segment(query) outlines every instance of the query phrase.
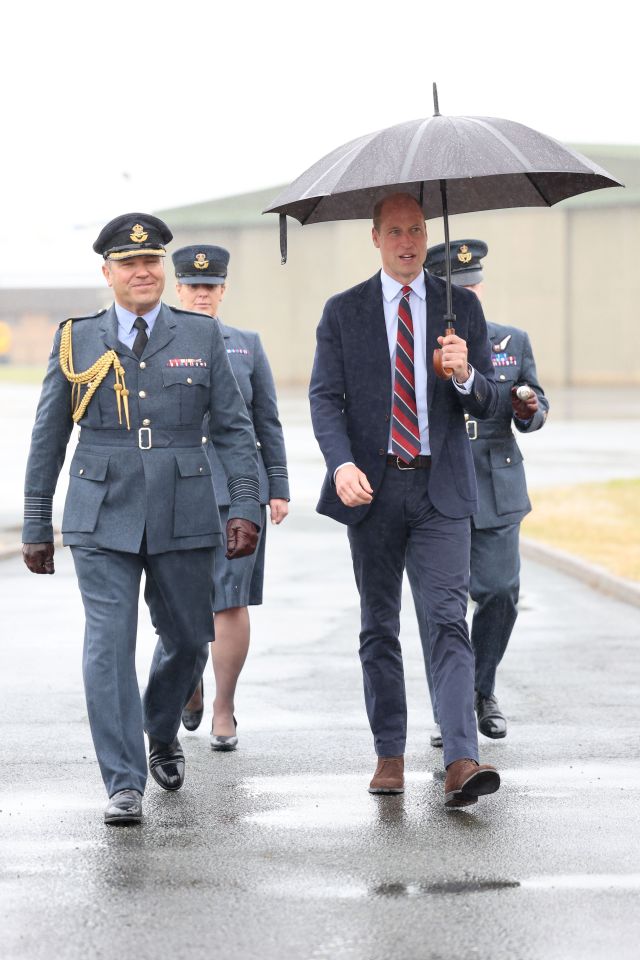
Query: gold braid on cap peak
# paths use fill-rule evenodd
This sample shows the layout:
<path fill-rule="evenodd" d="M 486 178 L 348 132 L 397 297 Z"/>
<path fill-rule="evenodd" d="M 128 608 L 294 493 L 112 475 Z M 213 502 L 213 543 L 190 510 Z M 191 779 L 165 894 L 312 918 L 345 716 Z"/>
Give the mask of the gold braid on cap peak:
<path fill-rule="evenodd" d="M 72 349 L 72 330 L 73 320 L 69 318 L 62 330 L 59 354 L 60 366 L 63 374 L 72 385 L 71 404 L 73 421 L 77 422 L 83 417 L 88 406 L 96 391 L 107 375 L 113 364 L 115 375 L 115 385 L 119 425 L 122 425 L 122 407 L 124 407 L 127 429 L 130 429 L 128 400 L 129 392 L 125 384 L 125 372 L 118 356 L 113 350 L 109 350 L 99 357 L 91 367 L 80 373 L 75 373 L 73 366 Z M 81 387 L 84 383 L 89 386 L 81 398 Z"/>

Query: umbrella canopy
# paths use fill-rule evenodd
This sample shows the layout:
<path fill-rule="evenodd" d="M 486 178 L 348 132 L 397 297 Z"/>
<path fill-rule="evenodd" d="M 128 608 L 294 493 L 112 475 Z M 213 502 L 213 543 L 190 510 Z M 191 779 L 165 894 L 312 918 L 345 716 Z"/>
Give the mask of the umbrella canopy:
<path fill-rule="evenodd" d="M 550 206 L 566 198 L 586 192 L 622 184 L 593 162 L 550 137 L 517 122 L 491 117 L 436 116 L 400 124 L 363 136 L 336 149 L 314 164 L 279 194 L 265 211 L 288 215 L 304 224 L 346 219 L 370 218 L 376 201 L 393 191 L 408 192 L 420 202 L 427 219 L 444 215 L 521 206 Z M 446 207 L 444 211 L 441 184 L 446 179 Z"/>
<path fill-rule="evenodd" d="M 282 264 L 287 260 L 286 215 L 297 219 L 302 224 L 371 217 L 376 202 L 392 192 L 405 192 L 416 198 L 427 218 L 444 217 L 447 298 L 446 333 L 454 333 L 450 269 L 448 215 L 485 210 L 525 206 L 550 206 L 566 198 L 593 190 L 623 185 L 599 166 L 550 137 L 514 121 L 488 117 L 442 116 L 438 109 L 437 84 L 433 84 L 434 116 L 397 125 L 352 140 L 318 161 L 278 195 L 264 212 L 279 213 Z M 439 376 L 448 376 L 438 359 L 434 354 L 434 365 Z"/>

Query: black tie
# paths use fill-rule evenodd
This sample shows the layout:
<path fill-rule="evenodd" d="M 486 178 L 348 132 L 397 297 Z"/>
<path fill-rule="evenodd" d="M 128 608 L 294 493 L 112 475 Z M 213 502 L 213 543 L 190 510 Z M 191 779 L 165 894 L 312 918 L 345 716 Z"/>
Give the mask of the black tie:
<path fill-rule="evenodd" d="M 148 337 L 146 332 L 147 326 L 145 321 L 142 317 L 137 317 L 133 325 L 138 330 L 133 344 L 132 349 L 136 356 L 140 358 L 148 342 Z"/>

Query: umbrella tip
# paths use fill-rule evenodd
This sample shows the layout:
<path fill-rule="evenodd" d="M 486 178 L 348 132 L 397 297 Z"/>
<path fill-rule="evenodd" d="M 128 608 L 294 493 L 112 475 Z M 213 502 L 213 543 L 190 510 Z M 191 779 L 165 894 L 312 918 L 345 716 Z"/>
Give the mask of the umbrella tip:
<path fill-rule="evenodd" d="M 433 81 L 433 90 L 434 112 L 434 116 L 440 116 L 438 100 L 437 84 Z"/>

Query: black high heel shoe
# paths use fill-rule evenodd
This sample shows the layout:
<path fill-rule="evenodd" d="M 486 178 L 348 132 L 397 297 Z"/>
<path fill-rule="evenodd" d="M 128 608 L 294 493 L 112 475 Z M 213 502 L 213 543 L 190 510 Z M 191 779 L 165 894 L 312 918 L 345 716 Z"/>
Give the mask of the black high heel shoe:
<path fill-rule="evenodd" d="M 236 749 L 238 742 L 238 736 L 223 736 L 215 735 L 212 729 L 210 736 L 210 741 L 211 749 L 215 751 L 232 751 Z M 233 718 L 235 728 L 237 729 L 237 722 L 235 716 Z"/>
<path fill-rule="evenodd" d="M 182 723 L 187 730 L 192 731 L 196 730 L 200 726 L 204 711 L 204 684 L 202 678 L 199 685 L 201 696 L 201 708 L 198 710 L 190 710 L 186 707 L 183 709 L 181 717 Z"/>

